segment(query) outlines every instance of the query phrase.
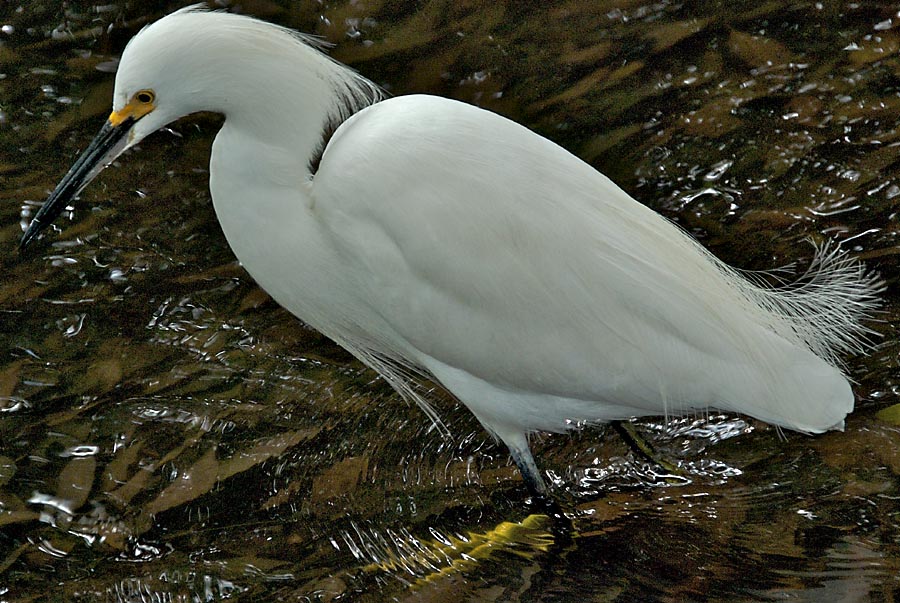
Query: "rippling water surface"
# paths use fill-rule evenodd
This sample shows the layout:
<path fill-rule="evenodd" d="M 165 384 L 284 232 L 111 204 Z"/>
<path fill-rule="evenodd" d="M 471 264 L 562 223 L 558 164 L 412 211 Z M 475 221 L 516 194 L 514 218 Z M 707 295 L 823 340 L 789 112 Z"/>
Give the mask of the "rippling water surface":
<path fill-rule="evenodd" d="M 900 11 L 888 2 L 403 2 L 399 1 L 305 2 L 250 0 L 225 6 L 319 35 L 336 44 L 333 54 L 396 94 L 426 92 L 457 98 L 502 113 L 559 142 L 603 171 L 639 200 L 679 223 L 730 264 L 753 270 L 809 261 L 807 238 L 838 240 L 882 273 L 889 285 L 885 310 L 873 327 L 886 335 L 871 356 L 848 360 L 860 400 L 844 431 L 813 438 L 778 431 L 746 418 L 714 414 L 634 425 L 676 469 L 668 472 L 637 458 L 612 430 L 597 428 L 539 439 L 533 447 L 572 523 L 553 522 L 535 512 L 504 448 L 494 444 L 470 415 L 445 395 L 438 409 L 454 435 L 448 439 L 350 356 L 276 306 L 236 263 L 215 220 L 207 188 L 208 152 L 220 119 L 197 115 L 153 136 L 103 174 L 77 203 L 73 216 L 22 257 L 15 252 L 23 226 L 108 114 L 116 58 L 139 27 L 184 3 L 66 2 L 36 1 L 0 4 L 0 508 L 0 601 L 79 601 L 897 601 L 900 597 L 900 429 L 887 410 L 900 401 L 896 339 L 897 213 L 900 206 Z"/>

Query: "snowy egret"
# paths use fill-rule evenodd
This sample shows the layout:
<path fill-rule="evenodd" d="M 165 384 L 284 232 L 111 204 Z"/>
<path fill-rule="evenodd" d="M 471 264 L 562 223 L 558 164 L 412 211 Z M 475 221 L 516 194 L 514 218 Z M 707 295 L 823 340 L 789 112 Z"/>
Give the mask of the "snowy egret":
<path fill-rule="evenodd" d="M 779 426 L 811 434 L 840 428 L 855 399 L 837 358 L 841 353 L 864 350 L 867 330 L 861 323 L 876 305 L 880 282 L 858 262 L 828 245 L 819 248 L 805 280 L 791 287 L 767 288 L 720 262 L 676 226 L 634 200 L 603 175 L 556 144 L 503 117 L 463 103 L 427 95 L 411 95 L 384 100 L 376 85 L 326 56 L 311 38 L 260 20 L 194 7 L 182 9 L 141 30 L 125 48 L 116 77 L 112 112 L 98 134 L 40 209 L 21 240 L 26 247 L 103 168 L 123 151 L 178 118 L 201 110 L 222 113 L 226 119 L 211 148 L 210 187 L 214 208 L 230 246 L 247 271 L 280 304 L 354 354 L 436 421 L 440 420 L 414 384 L 421 377 L 438 382 L 464 403 L 491 434 L 506 444 L 531 491 L 546 496 L 547 488 L 529 450 L 528 435 L 537 431 L 562 432 L 578 424 L 717 408 L 746 414 Z"/>

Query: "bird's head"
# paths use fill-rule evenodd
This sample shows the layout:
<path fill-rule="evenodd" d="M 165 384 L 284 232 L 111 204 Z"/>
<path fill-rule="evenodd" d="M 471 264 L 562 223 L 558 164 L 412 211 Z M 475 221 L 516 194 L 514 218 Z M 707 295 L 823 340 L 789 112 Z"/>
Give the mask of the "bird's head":
<path fill-rule="evenodd" d="M 197 100 L 194 87 L 185 84 L 185 61 L 178 61 L 178 52 L 184 50 L 184 41 L 190 39 L 181 30 L 191 23 L 184 23 L 185 17 L 196 11 L 180 11 L 147 27 L 131 40 L 123 53 L 117 70 L 112 111 L 96 136 L 75 162 L 37 213 L 21 239 L 20 248 L 24 248 L 63 211 L 66 206 L 107 166 L 123 152 L 153 132 L 184 116 L 204 108 L 198 105 L 209 100 Z M 180 40 L 182 44 L 172 44 L 173 40 Z"/>

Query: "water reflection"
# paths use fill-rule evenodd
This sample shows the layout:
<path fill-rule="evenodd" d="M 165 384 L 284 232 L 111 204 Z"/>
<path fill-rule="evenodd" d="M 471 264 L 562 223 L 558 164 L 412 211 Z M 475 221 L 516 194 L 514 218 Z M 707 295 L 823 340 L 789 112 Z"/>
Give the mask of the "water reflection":
<path fill-rule="evenodd" d="M 429 528 L 427 539 L 416 537 L 406 528 L 381 530 L 353 525 L 353 532 L 344 532 L 342 536 L 345 545 L 357 560 L 368 562 L 364 571 L 388 573 L 412 588 L 420 588 L 450 575 L 475 568 L 482 561 L 508 553 L 530 560 L 542 552 L 546 552 L 554 545 L 554 537 L 550 530 L 553 520 L 545 515 L 530 515 L 519 522 L 503 522 L 486 533 L 447 534 L 434 527 Z"/>

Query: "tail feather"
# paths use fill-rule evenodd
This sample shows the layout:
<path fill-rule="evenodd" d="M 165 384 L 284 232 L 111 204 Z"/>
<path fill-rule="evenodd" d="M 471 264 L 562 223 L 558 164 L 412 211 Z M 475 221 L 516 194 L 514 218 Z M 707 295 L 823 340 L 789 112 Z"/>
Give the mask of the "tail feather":
<path fill-rule="evenodd" d="M 774 288 L 761 285 L 748 275 L 721 264 L 746 299 L 761 310 L 759 317 L 770 330 L 787 340 L 800 345 L 839 370 L 844 368 L 840 355 L 851 353 L 863 353 L 871 349 L 876 332 L 865 325 L 864 321 L 872 318 L 880 305 L 879 294 L 885 290 L 885 284 L 878 274 L 867 269 L 864 264 L 840 248 L 839 244 L 828 242 L 820 246 L 814 244 L 815 252 L 812 262 L 803 274 L 791 283 L 778 276 L 783 285 Z"/>
<path fill-rule="evenodd" d="M 717 389 L 729 393 L 720 407 L 745 413 L 772 424 L 807 433 L 815 433 L 842 428 L 844 416 L 853 410 L 854 398 L 841 356 L 848 353 L 864 353 L 872 348 L 877 333 L 863 323 L 875 315 L 880 305 L 879 295 L 885 288 L 884 281 L 834 242 L 814 247 L 814 257 L 805 272 L 791 282 L 785 279 L 785 269 L 763 273 L 770 280 L 774 277 L 780 285 L 772 287 L 757 273 L 747 273 L 730 267 L 715 258 L 714 263 L 743 301 L 741 334 L 749 352 L 748 362 L 722 374 L 728 381 Z"/>

